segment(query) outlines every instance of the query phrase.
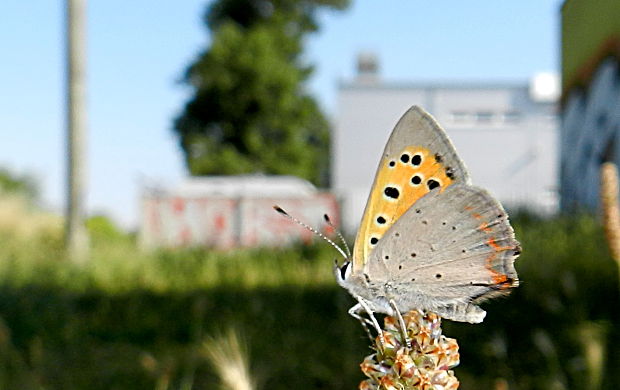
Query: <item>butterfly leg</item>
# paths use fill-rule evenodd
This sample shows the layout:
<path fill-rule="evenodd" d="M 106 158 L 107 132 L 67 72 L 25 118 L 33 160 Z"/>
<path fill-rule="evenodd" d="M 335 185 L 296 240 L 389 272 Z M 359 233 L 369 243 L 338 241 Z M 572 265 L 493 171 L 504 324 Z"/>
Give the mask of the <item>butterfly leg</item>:
<path fill-rule="evenodd" d="M 411 348 L 411 340 L 408 338 L 407 333 L 407 329 L 403 318 L 394 300 L 390 298 L 389 302 L 398 320 L 401 333 L 402 336 L 407 348 Z"/>
<path fill-rule="evenodd" d="M 370 331 L 369 326 L 374 326 L 374 324 L 368 319 L 362 316 L 360 313 L 363 309 L 361 305 L 359 303 L 352 307 L 351 307 L 348 313 L 353 317 L 360 321 L 371 342 L 375 340 L 374 339 Z"/>
<path fill-rule="evenodd" d="M 374 315 L 373 311 L 371 309 L 363 298 L 358 296 L 356 298 L 359 302 L 357 306 L 361 306 L 370 318 L 371 323 L 376 329 L 382 346 L 385 345 L 385 339 L 383 333 L 383 331 Z M 357 311 L 360 311 L 358 307 Z"/>

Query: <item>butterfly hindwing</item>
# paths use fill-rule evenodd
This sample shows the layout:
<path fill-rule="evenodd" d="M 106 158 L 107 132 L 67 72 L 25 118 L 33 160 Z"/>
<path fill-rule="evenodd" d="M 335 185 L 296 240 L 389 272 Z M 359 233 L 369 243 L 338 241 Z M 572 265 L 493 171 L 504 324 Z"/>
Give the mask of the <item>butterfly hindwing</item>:
<path fill-rule="evenodd" d="M 400 310 L 406 311 L 415 308 L 420 308 L 433 311 L 446 318 L 459 321 L 480 322 L 484 316 L 484 312 L 472 304 L 518 285 L 518 279 L 513 263 L 520 250 L 505 212 L 500 204 L 484 190 L 464 184 L 454 184 L 441 192 L 435 191 L 421 199 L 389 229 L 369 257 L 366 272 L 371 283 L 383 284 L 388 283 L 395 289 L 394 298 Z"/>
<path fill-rule="evenodd" d="M 354 245 L 353 270 L 360 270 L 365 266 L 370 254 L 390 227 L 416 202 L 432 190 L 441 191 L 455 183 L 469 183 L 469 175 L 463 163 L 459 158 L 450 140 L 431 115 L 414 105 L 404 114 L 395 127 L 387 143 L 380 162 Z"/>

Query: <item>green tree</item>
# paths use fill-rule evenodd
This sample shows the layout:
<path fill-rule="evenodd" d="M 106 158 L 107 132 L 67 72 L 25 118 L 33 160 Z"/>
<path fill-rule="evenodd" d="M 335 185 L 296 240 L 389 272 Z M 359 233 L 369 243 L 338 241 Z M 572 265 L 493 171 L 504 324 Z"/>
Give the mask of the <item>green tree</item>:
<path fill-rule="evenodd" d="M 19 175 L 12 172 L 5 168 L 0 168 L 0 194 L 5 193 L 18 194 L 30 200 L 35 200 L 38 195 L 38 188 L 34 178 L 28 175 Z"/>
<path fill-rule="evenodd" d="M 305 92 L 304 83 L 312 72 L 311 66 L 304 64 L 301 58 L 304 36 L 318 29 L 316 14 L 320 8 L 344 9 L 348 4 L 348 0 L 219 0 L 212 4 L 206 13 L 205 22 L 211 31 L 211 46 L 187 69 L 184 80 L 195 91 L 174 123 L 174 128 L 184 152 L 187 165 L 192 175 L 260 173 L 297 175 L 320 185 L 327 185 L 329 158 L 329 131 L 328 123 L 314 99 Z"/>

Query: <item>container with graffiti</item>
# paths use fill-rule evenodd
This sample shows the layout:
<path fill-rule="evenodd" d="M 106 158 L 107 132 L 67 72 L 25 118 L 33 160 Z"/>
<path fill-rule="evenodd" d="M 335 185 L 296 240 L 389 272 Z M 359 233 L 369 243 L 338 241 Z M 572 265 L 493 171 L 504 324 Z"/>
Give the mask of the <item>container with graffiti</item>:
<path fill-rule="evenodd" d="M 140 241 L 143 248 L 205 246 L 221 248 L 260 246 L 266 245 L 277 246 L 299 240 L 310 241 L 312 233 L 299 226 L 295 226 L 274 212 L 272 206 L 277 204 L 301 219 L 327 233 L 330 228 L 323 222 L 323 215 L 327 213 L 337 226 L 340 220 L 338 204 L 332 194 L 320 191 L 307 181 L 291 176 L 214 176 L 189 178 L 175 188 L 144 188 L 141 200 L 142 206 Z"/>

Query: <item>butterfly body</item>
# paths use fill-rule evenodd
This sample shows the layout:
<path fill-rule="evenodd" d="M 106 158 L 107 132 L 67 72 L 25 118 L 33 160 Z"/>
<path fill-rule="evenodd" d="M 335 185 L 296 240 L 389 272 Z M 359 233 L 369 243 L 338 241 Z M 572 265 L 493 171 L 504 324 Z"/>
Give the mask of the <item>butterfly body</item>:
<path fill-rule="evenodd" d="M 417 309 L 432 311 L 451 320 L 477 323 L 483 320 L 485 312 L 476 305 L 480 301 L 505 292 L 518 285 L 518 279 L 513 263 L 520 249 L 502 206 L 484 190 L 471 185 L 468 173 L 446 134 L 428 113 L 415 106 L 406 112 L 396 126 L 384 150 L 355 243 L 352 259 L 334 270 L 338 283 L 352 294 L 367 310 L 393 315 L 395 310 L 402 312 Z"/>

